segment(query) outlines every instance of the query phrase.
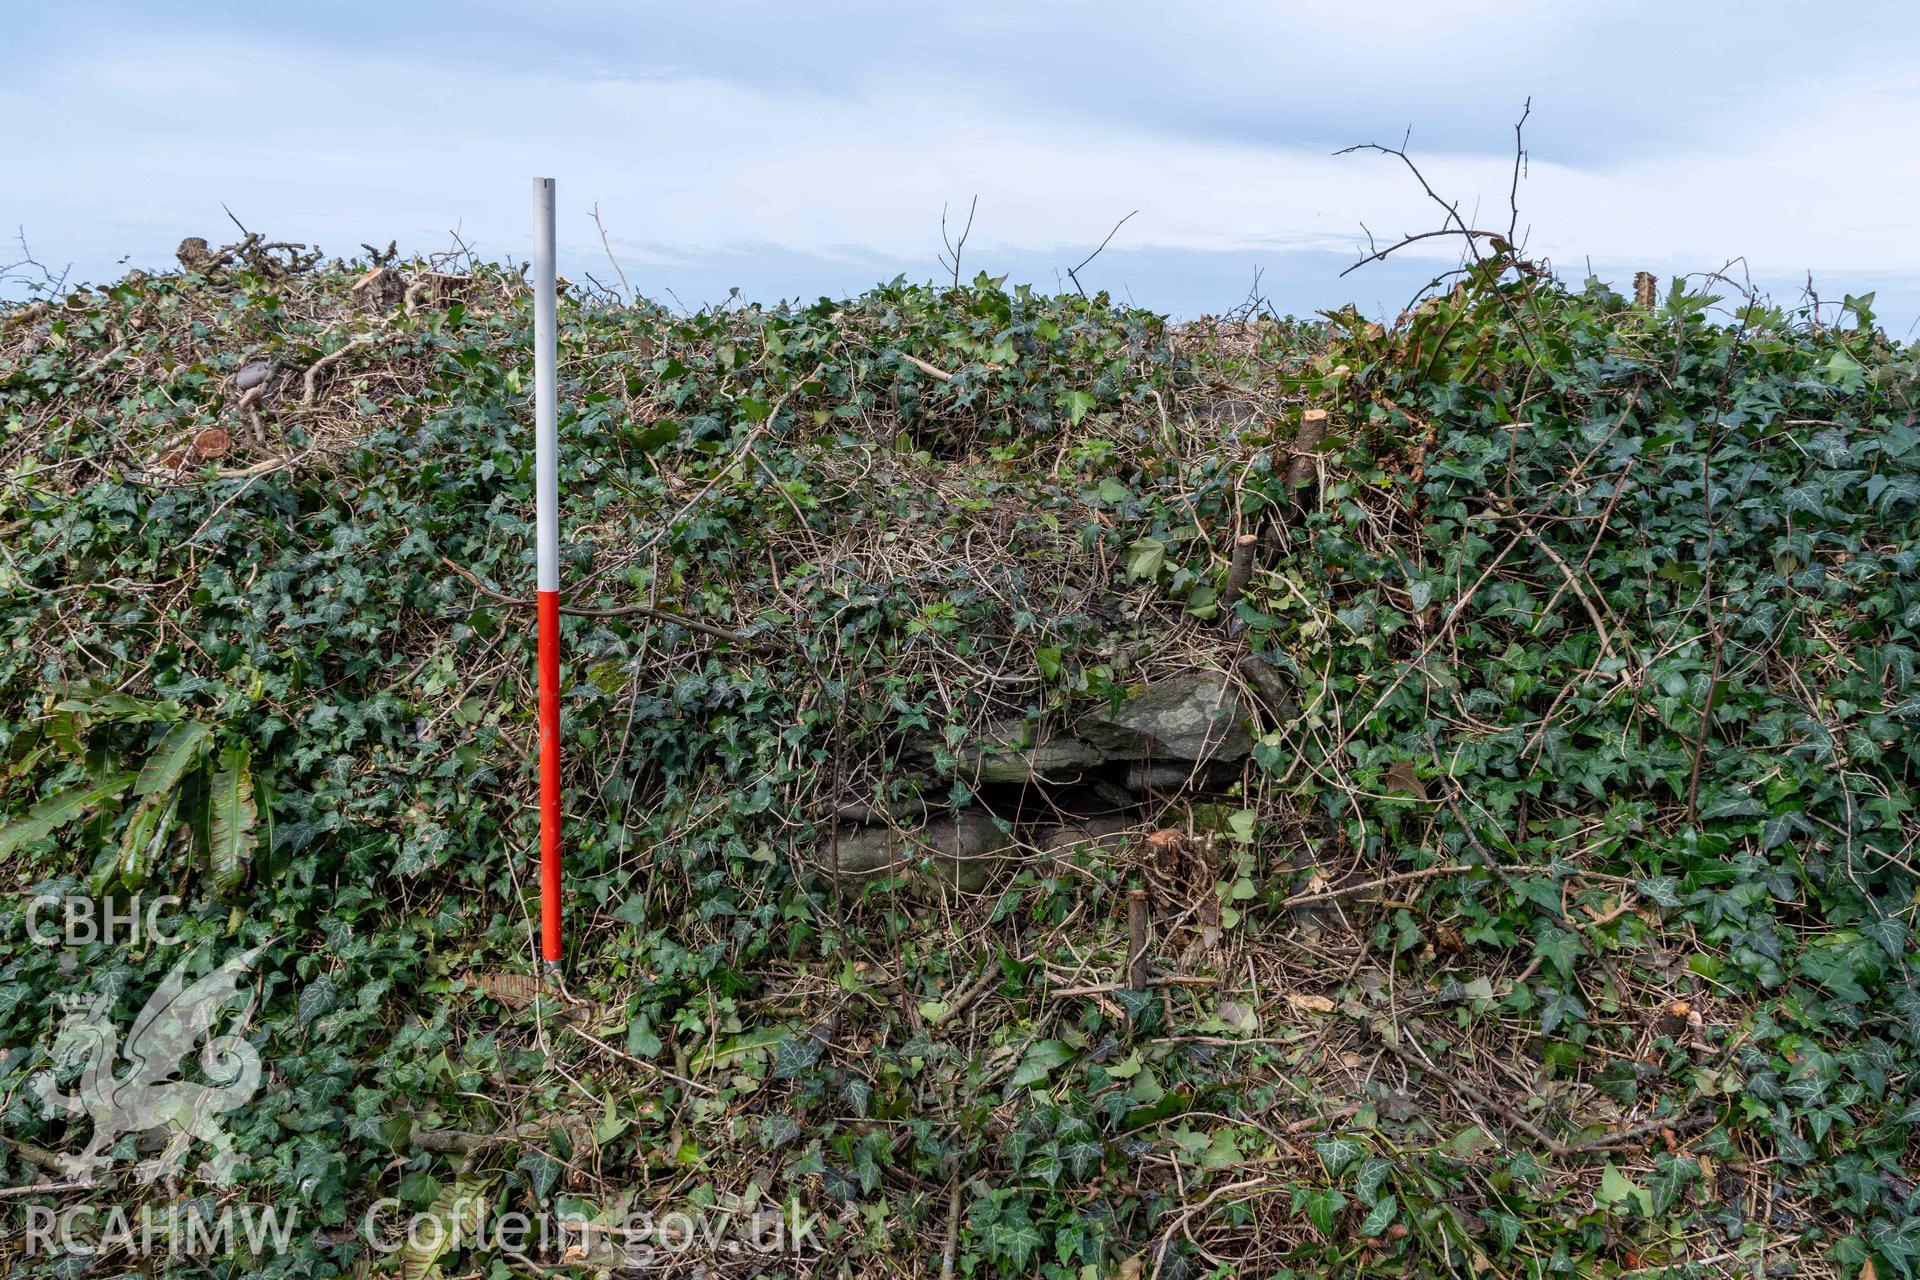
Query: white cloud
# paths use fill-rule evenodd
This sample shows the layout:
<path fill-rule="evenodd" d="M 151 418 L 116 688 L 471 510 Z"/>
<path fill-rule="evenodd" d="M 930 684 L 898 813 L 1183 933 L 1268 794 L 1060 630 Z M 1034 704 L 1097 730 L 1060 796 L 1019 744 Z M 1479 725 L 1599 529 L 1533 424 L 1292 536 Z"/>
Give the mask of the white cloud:
<path fill-rule="evenodd" d="M 268 42 L 139 42 L 91 50 L 84 61 L 47 68 L 0 96 L 13 180 L 1 211 L 59 256 L 141 247 L 115 238 L 138 228 L 148 249 L 186 233 L 219 234 L 223 200 L 256 226 L 341 249 L 364 240 L 436 245 L 456 222 L 485 248 L 509 254 L 525 242 L 527 178 L 537 172 L 560 179 L 567 239 L 579 253 L 599 253 L 586 210 L 596 199 L 624 251 L 660 260 L 763 244 L 828 255 L 845 250 L 932 261 L 940 205 L 981 197 L 973 244 L 981 250 L 1092 247 L 1120 215 L 1138 207 L 1119 242 L 1138 248 L 1268 251 L 1353 248 L 1363 220 L 1382 239 L 1435 225 L 1437 215 L 1393 160 L 1364 154 L 1339 158 L 1288 143 L 1285 121 L 1274 121 L 1269 145 L 1191 137 L 1059 110 L 1041 117 L 965 85 L 873 78 L 846 92 L 765 89 L 711 78 L 525 75 L 384 56 L 302 55 Z M 1684 149 L 1596 169 L 1535 157 L 1520 195 L 1533 246 L 1573 269 L 1587 256 L 1599 262 L 1704 267 L 1744 253 L 1759 272 L 1920 270 L 1920 239 L 1899 233 L 1920 192 L 1920 167 L 1906 135 L 1920 108 L 1920 77 L 1902 73 L 1856 84 L 1837 78 L 1773 93 L 1764 110 L 1698 123 Z M 1484 154 L 1420 154 L 1433 183 L 1483 223 L 1504 225 L 1510 154 L 1497 136 Z"/>

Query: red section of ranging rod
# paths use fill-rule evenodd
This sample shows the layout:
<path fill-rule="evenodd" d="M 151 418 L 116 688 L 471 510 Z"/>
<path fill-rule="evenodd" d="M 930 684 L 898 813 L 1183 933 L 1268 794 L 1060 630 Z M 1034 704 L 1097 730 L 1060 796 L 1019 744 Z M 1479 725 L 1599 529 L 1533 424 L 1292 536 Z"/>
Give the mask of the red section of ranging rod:
<path fill-rule="evenodd" d="M 561 924 L 561 850 L 562 798 L 560 765 L 559 596 L 557 591 L 537 592 L 541 810 L 541 891 L 542 957 L 550 965 L 557 965 L 562 957 Z"/>

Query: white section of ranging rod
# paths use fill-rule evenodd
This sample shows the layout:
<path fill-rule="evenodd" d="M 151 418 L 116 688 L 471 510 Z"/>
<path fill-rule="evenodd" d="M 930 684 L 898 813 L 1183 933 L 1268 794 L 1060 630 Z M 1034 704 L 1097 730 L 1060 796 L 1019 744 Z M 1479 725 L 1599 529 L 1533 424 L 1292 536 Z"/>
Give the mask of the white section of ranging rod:
<path fill-rule="evenodd" d="M 533 267 L 535 382 L 535 468 L 536 474 L 537 590 L 547 592 L 559 590 L 558 552 L 559 548 L 557 454 L 555 184 L 552 178 L 533 179 L 534 247 Z"/>

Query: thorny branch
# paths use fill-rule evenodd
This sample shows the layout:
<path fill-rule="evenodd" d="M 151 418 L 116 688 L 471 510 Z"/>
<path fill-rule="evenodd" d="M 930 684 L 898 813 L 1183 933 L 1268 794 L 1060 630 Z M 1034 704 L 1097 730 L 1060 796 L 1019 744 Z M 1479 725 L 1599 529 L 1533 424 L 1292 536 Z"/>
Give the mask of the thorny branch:
<path fill-rule="evenodd" d="M 16 233 L 20 256 L 17 260 L 0 266 L 0 288 L 16 281 L 24 285 L 29 294 L 44 297 L 55 297 L 64 293 L 71 266 L 62 269 L 57 275 L 33 255 L 24 233 L 24 227 L 19 227 Z"/>
<path fill-rule="evenodd" d="M 1405 235 L 1396 243 L 1383 249 L 1378 248 L 1371 231 L 1367 231 L 1369 252 L 1340 273 L 1342 277 L 1364 265 L 1383 260 L 1395 252 L 1420 241 L 1443 237 L 1459 237 L 1475 268 L 1484 268 L 1490 262 L 1480 253 L 1479 242 L 1484 240 L 1497 256 L 1491 260 L 1528 274 L 1534 269 L 1522 260 L 1512 239 L 1518 222 L 1517 186 L 1527 157 L 1522 143 L 1524 122 L 1530 115 L 1530 97 L 1515 127 L 1516 149 L 1510 192 L 1511 218 L 1507 234 L 1470 227 L 1459 211 L 1459 201 L 1448 201 L 1438 193 L 1407 151 L 1411 128 L 1397 146 L 1368 142 L 1343 148 L 1333 153 L 1339 157 L 1367 150 L 1395 158 L 1408 170 L 1429 200 L 1443 211 L 1443 227 L 1430 231 Z M 1503 294 L 1502 303 L 1533 363 L 1539 361 L 1531 336 Z"/>

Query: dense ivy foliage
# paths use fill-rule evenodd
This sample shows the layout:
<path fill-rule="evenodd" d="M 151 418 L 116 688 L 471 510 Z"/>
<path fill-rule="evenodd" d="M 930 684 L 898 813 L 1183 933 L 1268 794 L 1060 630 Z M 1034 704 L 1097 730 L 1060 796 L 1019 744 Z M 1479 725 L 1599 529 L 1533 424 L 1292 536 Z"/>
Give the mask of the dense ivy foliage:
<path fill-rule="evenodd" d="M 1913 971 L 1915 634 L 1920 621 L 1920 454 L 1914 361 L 1873 327 L 1867 300 L 1849 299 L 1838 330 L 1750 302 L 1715 324 L 1711 296 L 1676 285 L 1657 313 L 1633 311 L 1600 285 L 1569 295 L 1521 280 L 1429 301 L 1390 334 L 1344 314 L 1317 390 L 1345 412 L 1349 437 L 1296 591 L 1248 621 L 1270 629 L 1313 710 L 1301 735 L 1285 735 L 1338 839 L 1391 856 L 1411 834 L 1405 805 L 1360 800 L 1397 790 L 1396 761 L 1439 806 L 1421 856 L 1506 869 L 1426 917 L 1382 923 L 1378 940 L 1404 951 L 1445 921 L 1467 947 L 1525 948 L 1531 975 L 1503 1004 L 1538 1027 L 1549 1072 L 1579 1073 L 1624 1098 L 1672 1095 L 1673 1113 L 1724 1125 L 1695 1147 L 1725 1161 L 1763 1150 L 1778 1160 L 1763 1198 L 1808 1237 L 1833 1232 L 1835 1260 L 1909 1275 L 1917 1246 L 1910 1150 L 1920 998 Z M 1675 1078 L 1595 1060 L 1646 975 L 1721 1013 L 1730 1033 Z M 1692 1172 L 1681 1163 L 1656 1170 L 1646 1216 L 1667 1215 Z M 1751 1207 L 1730 1196 L 1713 1209 L 1732 1238 Z"/>
<path fill-rule="evenodd" d="M 819 1215 L 831 1261 L 773 1259 L 796 1274 L 883 1256 L 978 1275 L 1575 1271 L 1790 1256 L 1909 1275 L 1920 1252 L 1910 1160 L 1920 1022 L 1912 937 L 1920 439 L 1914 362 L 1853 302 L 1842 326 L 1675 289 L 1656 312 L 1497 264 L 1383 329 L 1354 315 L 1173 329 L 1152 314 L 980 280 L 950 291 L 891 284 L 852 301 L 697 313 L 574 299 L 562 311 L 568 620 L 569 1000 L 525 1008 L 500 977 L 529 968 L 532 704 L 525 585 L 532 575 L 526 295 L 512 275 L 476 268 L 459 289 L 369 317 L 346 291 L 355 273 L 141 277 L 9 317 L 0 359 L 6 486 L 0 504 L 0 746 L 11 888 L 62 895 L 178 894 L 178 940 L 30 946 L 25 903 L 8 904 L 0 996 L 6 1134 L 36 1151 L 77 1149 L 85 1124 L 46 1113 L 25 1082 L 50 1068 L 66 990 L 108 995 L 123 1027 L 183 954 L 201 972 L 263 943 L 249 1032 L 270 1068 L 261 1096 L 224 1120 L 245 1162 L 238 1197 L 300 1210 L 294 1247 L 209 1261 L 213 1274 L 323 1276 L 441 1262 L 368 1253 L 362 1217 L 380 1196 L 444 1218 L 453 1188 L 520 1211 L 798 1202 Z M 929 903 L 909 885 L 836 894 L 820 852 L 830 800 L 921 791 L 903 757 L 914 730 L 954 747 L 993 718 L 1053 722 L 1195 663 L 1252 675 L 1257 764 L 1222 793 L 1154 815 L 1211 851 L 1196 891 L 1215 906 L 1175 967 L 1195 976 L 1148 998 L 1103 986 L 1125 959 L 1125 890 L 1161 872 L 1099 851 L 1023 862 L 982 901 Z M 533 1274 L 524 1258 L 482 1249 L 445 1258 L 446 1274 Z M 243 403 L 230 375 L 253 358 L 293 371 L 267 399 Z M 1260 534 L 1249 585 L 1221 602 L 1235 532 Z M 1296 899 L 1382 880 L 1310 922 Z M 1305 407 L 1330 415 L 1312 451 L 1295 449 Z M 974 789 L 955 773 L 934 799 L 966 805 Z M 9 1181 L 49 1176 L 11 1146 Z M 16 1273 L 75 1264 L 16 1255 Z"/>

